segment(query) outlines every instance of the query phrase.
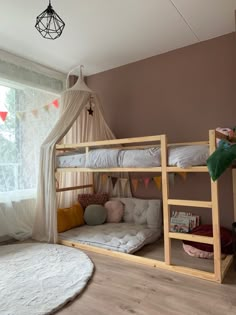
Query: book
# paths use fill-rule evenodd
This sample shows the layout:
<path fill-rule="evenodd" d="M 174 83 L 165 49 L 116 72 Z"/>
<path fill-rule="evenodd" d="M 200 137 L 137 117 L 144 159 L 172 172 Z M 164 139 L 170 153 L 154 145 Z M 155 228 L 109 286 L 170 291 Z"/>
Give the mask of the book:
<path fill-rule="evenodd" d="M 173 232 L 177 232 L 188 233 L 192 231 L 196 226 L 199 226 L 200 222 L 200 216 L 194 214 L 190 212 L 173 211 L 170 220 L 170 231 Z"/>

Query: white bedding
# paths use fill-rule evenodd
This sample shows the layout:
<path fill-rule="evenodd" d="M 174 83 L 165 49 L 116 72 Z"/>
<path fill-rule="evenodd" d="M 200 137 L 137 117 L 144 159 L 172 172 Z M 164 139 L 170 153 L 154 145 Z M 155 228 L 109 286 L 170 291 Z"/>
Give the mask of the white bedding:
<path fill-rule="evenodd" d="M 160 148 L 153 148 L 138 150 L 129 150 L 107 149 L 103 149 L 93 150 L 89 152 L 87 161 L 85 154 L 77 153 L 67 153 L 56 157 L 57 167 L 86 167 L 91 168 L 134 167 L 156 167 L 161 166 L 161 159 Z M 206 161 L 209 156 L 209 149 L 207 145 L 195 145 L 191 146 L 182 146 L 169 148 L 168 153 L 168 165 L 173 166 L 177 166 L 183 168 L 202 165 L 206 165 Z"/>
<path fill-rule="evenodd" d="M 157 240 L 161 235 L 161 231 L 156 229 L 151 229 L 144 225 L 140 225 L 132 223 L 108 223 L 100 225 L 94 226 L 90 226 L 86 225 L 76 228 L 70 230 L 59 234 L 60 239 L 72 241 L 94 246 L 116 251 L 127 253 L 133 253 L 141 248 L 145 245 L 153 242 Z"/>

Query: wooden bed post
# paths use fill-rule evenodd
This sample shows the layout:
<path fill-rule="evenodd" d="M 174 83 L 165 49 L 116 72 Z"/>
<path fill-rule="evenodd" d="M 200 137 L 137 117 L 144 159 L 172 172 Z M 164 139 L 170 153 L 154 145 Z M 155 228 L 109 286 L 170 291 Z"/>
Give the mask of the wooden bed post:
<path fill-rule="evenodd" d="M 167 158 L 168 154 L 167 149 L 167 136 L 165 135 L 161 135 L 161 157 L 162 179 L 162 190 L 163 206 L 163 210 L 164 232 L 164 251 L 165 263 L 169 265 L 171 264 L 171 240 L 169 236 L 170 226 L 170 208 L 168 204 L 169 192 L 169 183 L 167 171 Z"/>
<path fill-rule="evenodd" d="M 212 217 L 213 235 L 214 257 L 214 269 L 215 279 L 216 281 L 221 283 L 222 281 L 221 264 L 221 246 L 220 225 L 219 209 L 218 192 L 218 181 L 213 181 L 211 178 L 211 188 L 212 210 Z M 215 130 L 210 130 L 209 133 L 209 153 L 211 154 L 215 151 L 216 147 L 216 137 Z"/>

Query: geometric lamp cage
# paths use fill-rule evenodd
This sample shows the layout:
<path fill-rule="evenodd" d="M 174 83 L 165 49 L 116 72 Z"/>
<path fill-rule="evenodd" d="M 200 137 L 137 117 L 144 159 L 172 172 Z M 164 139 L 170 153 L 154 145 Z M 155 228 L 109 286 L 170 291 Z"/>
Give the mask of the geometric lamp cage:
<path fill-rule="evenodd" d="M 53 9 L 51 4 L 51 0 L 49 0 L 49 4 L 46 10 L 44 10 L 38 17 L 37 15 L 35 27 L 44 38 L 53 40 L 61 36 L 62 33 L 65 26 L 64 22 Z"/>

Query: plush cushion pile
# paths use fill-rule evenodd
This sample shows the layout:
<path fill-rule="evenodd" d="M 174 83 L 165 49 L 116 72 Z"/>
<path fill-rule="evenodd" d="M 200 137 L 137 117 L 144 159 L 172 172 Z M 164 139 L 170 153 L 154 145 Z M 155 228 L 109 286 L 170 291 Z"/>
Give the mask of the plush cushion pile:
<path fill-rule="evenodd" d="M 111 200 L 123 202 L 124 206 L 124 214 L 122 223 L 106 223 L 101 225 L 91 226 L 85 225 L 81 227 L 59 234 L 60 239 L 63 239 L 104 248 L 107 249 L 128 253 L 132 253 L 138 250 L 145 245 L 154 242 L 161 236 L 162 230 L 162 213 L 160 200 L 146 200 L 135 198 L 115 198 Z"/>

